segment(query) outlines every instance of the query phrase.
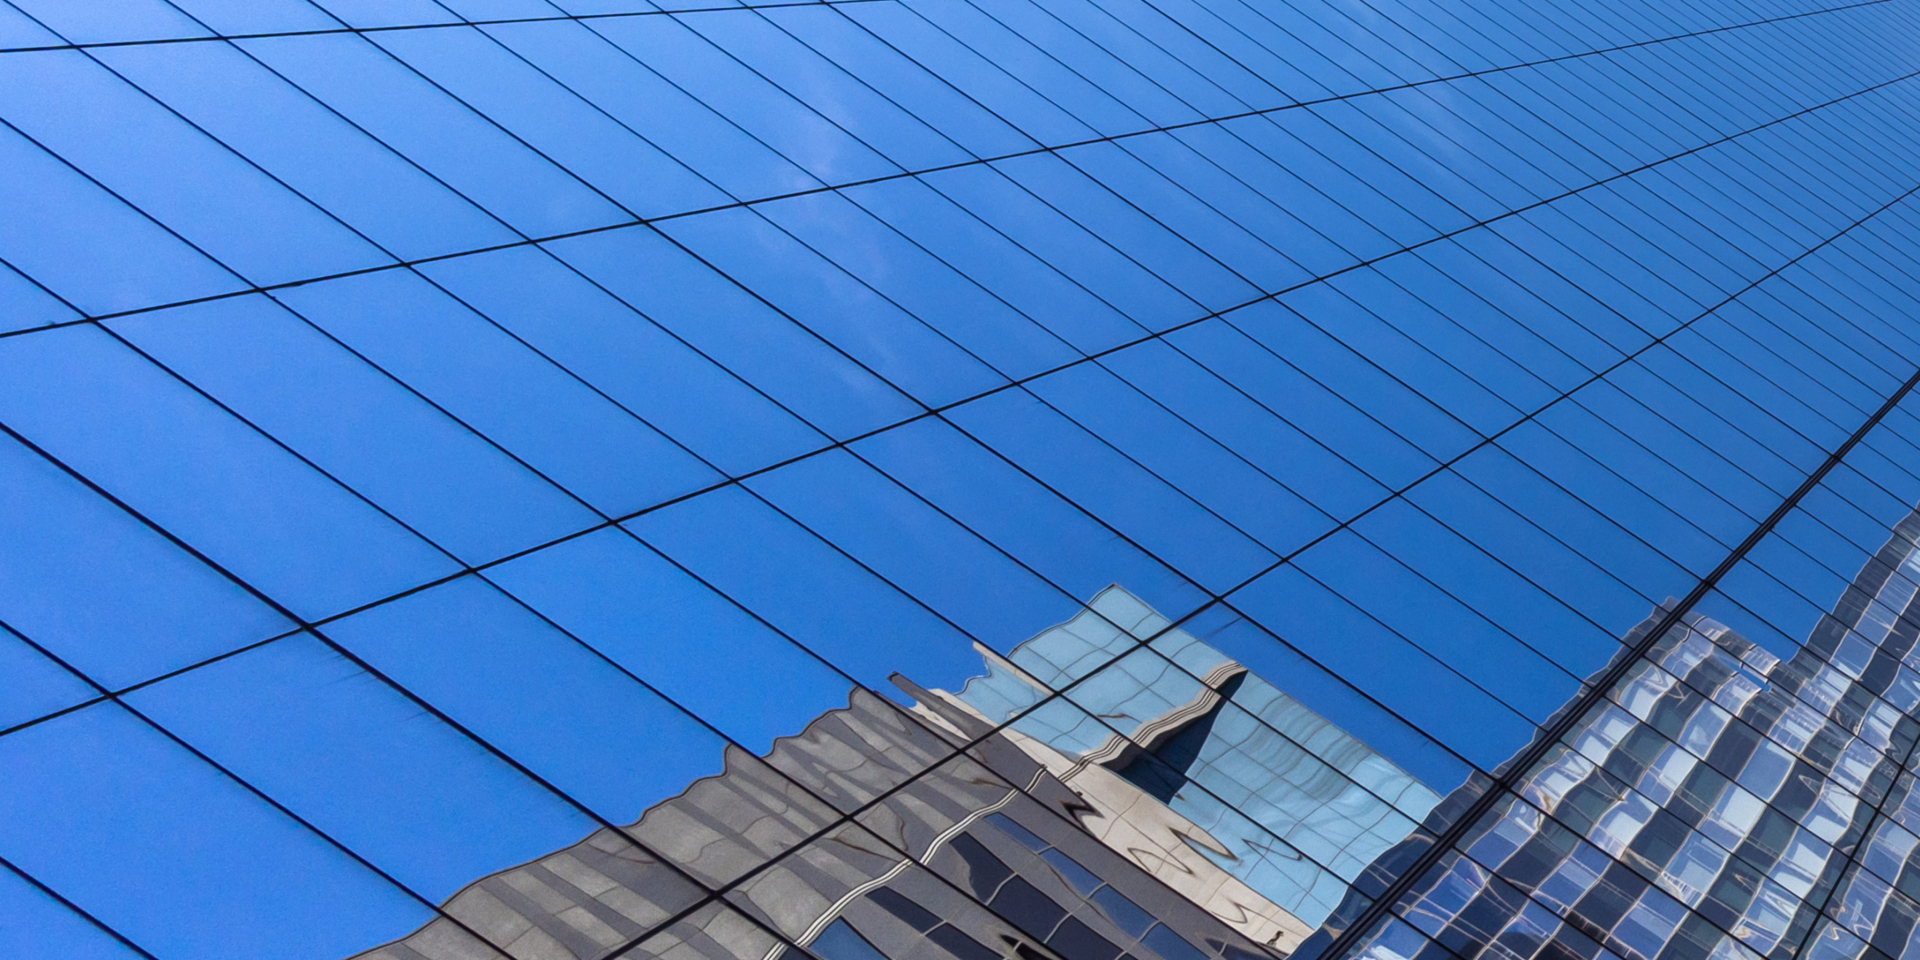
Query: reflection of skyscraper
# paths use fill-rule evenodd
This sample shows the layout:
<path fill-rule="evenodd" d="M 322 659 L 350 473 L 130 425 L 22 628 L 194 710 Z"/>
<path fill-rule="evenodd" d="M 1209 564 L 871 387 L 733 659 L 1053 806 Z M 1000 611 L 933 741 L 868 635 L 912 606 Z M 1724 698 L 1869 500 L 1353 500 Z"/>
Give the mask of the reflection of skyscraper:
<path fill-rule="evenodd" d="M 1911 956 L 1920 909 L 1919 805 L 1912 768 L 1920 694 L 1916 634 L 1920 634 L 1920 513 L 1903 520 L 1793 657 L 1783 660 L 1711 618 L 1660 608 L 1625 639 L 1632 663 L 1606 693 L 1519 780 L 1522 798 L 1504 797 L 1411 887 L 1367 940 L 1362 955 L 1374 960 L 1421 956 L 1656 960 Z M 1638 657 L 1629 652 L 1649 637 L 1652 644 Z"/>
<path fill-rule="evenodd" d="M 1265 923 L 1249 921 L 1241 932 L 1273 947 L 1290 950 L 1322 923 L 1368 863 L 1406 836 L 1440 799 L 1432 791 L 1268 682 L 1164 620 L 1127 592 L 1114 586 L 1093 599 L 1081 615 L 1020 645 L 1005 659 L 986 651 L 989 673 L 941 699 L 996 726 L 1018 716 L 1004 734 L 1034 755 L 1097 810 L 1087 827 L 1117 849 L 1155 849 L 1163 861 L 1135 860 L 1223 917 L 1246 914 L 1246 898 L 1281 911 Z M 1090 676 L 1082 665 L 1109 665 Z"/>
<path fill-rule="evenodd" d="M 1081 614 L 1000 656 L 984 650 L 988 671 L 955 694 L 895 681 L 920 702 L 909 713 L 863 690 L 760 758 L 730 746 L 723 770 L 649 810 L 625 832 L 670 862 L 662 863 L 606 829 L 536 861 L 475 881 L 449 900 L 444 919 L 364 956 L 370 960 L 452 960 L 471 931 L 518 958 L 598 958 L 623 951 L 686 960 L 771 960 L 783 950 L 761 928 L 700 905 L 689 876 L 713 888 L 737 881 L 728 902 L 825 960 L 1248 960 L 1267 952 L 1283 956 L 1311 933 L 1366 864 L 1401 839 L 1438 799 L 1430 790 L 1297 702 L 1114 587 L 1096 597 Z M 1076 674 L 1075 664 L 1101 665 L 1134 650 L 1090 677 Z M 1007 716 L 1036 707 L 1008 728 L 995 729 Z"/>

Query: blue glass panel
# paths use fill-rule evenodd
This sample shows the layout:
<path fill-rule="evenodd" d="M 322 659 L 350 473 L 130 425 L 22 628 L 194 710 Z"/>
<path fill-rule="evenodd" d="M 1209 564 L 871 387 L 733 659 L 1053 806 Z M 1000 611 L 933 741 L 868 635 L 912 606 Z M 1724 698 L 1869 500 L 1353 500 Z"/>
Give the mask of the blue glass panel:
<path fill-rule="evenodd" d="M 1264 301 L 1222 317 L 1238 331 L 1282 357 L 1396 433 L 1438 459 L 1450 459 L 1468 448 L 1482 436 L 1442 403 L 1465 405 L 1478 390 L 1468 384 L 1458 393 L 1430 400 L 1385 369 L 1387 358 L 1375 360 L 1315 325 L 1311 313 L 1304 315 L 1273 301 Z M 1371 348 L 1373 340 L 1356 340 L 1358 347 Z M 1482 407 L 1483 413 L 1497 416 L 1497 408 Z M 1426 363 L 1425 359 L 1410 353 L 1415 362 Z M 1436 370 L 1436 375 L 1445 378 L 1448 372 Z"/>
<path fill-rule="evenodd" d="M 0 626 L 0 682 L 8 691 L 8 698 L 0 707 L 0 730 L 30 721 L 94 698 L 100 693 L 69 670 L 39 652 L 10 630 Z"/>
<path fill-rule="evenodd" d="M 1016 181 L 992 168 L 969 166 L 936 172 L 920 179 L 1095 295 L 1148 329 L 1157 330 L 1206 314 L 1206 310 L 1163 280 L 1128 259 L 1126 255 L 1025 190 Z"/>
<path fill-rule="evenodd" d="M 900 172 L 900 167 L 727 54 L 673 17 L 639 16 L 595 21 L 593 29 L 817 178 L 828 183 L 842 183 Z"/>
<path fill-rule="evenodd" d="M 1272 350 L 1223 319 L 1191 326 L 1167 336 L 1166 341 L 1269 410 L 1279 411 L 1306 433 L 1327 444 L 1333 452 L 1352 463 L 1382 485 L 1395 488 L 1408 484 L 1439 464 L 1421 450 L 1294 363 L 1311 357 Z M 1120 354 L 1114 365 L 1123 365 L 1125 354 Z"/>
<path fill-rule="evenodd" d="M 0 419 L 228 570 L 308 620 L 336 613 L 451 572 L 456 567 L 448 558 L 96 328 L 74 327 L 0 341 Z"/>
<path fill-rule="evenodd" d="M 64 46 L 65 42 L 60 36 L 48 30 L 33 18 L 8 5 L 0 10 L 0 48 L 11 49 Z"/>
<path fill-rule="evenodd" d="M 11 871 L 0 871 L 0 915 L 10 919 L 0 927 L 0 950 L 17 957 L 60 957 L 75 960 L 130 960 L 140 956 L 100 927 L 63 905 Z"/>
<path fill-rule="evenodd" d="M 426 907 L 114 704 L 101 704 L 0 739 L 0 759 L 11 773 L 0 785 L 0 854 L 155 955 L 238 959 L 274 955 L 311 960 L 332 960 L 415 928 L 432 916 Z"/>
<path fill-rule="evenodd" d="M 1443 317 L 1394 304 L 1379 276 L 1360 270 L 1282 295 L 1278 300 L 1312 327 L 1295 335 L 1321 341 L 1329 338 L 1346 347 L 1326 346 L 1327 357 L 1343 357 L 1348 350 L 1391 379 L 1481 435 L 1489 435 L 1519 419 L 1522 409 L 1486 388 L 1444 354 L 1450 341 L 1464 346 L 1471 343 Z M 1377 302 L 1381 309 L 1372 309 L 1355 295 Z"/>
<path fill-rule="evenodd" d="M 555 6 L 543 0 L 446 0 L 444 6 L 470 21 L 476 21 L 533 17 L 550 18 L 556 15 Z M 650 5 L 629 5 L 628 9 L 650 9 Z"/>
<path fill-rule="evenodd" d="M 1144 469 L 1024 391 L 1011 389 L 968 404 L 949 415 L 954 424 L 1008 457 L 1046 485 L 1078 503 L 1149 552 L 1206 587 L 1217 591 L 1229 589 L 1277 560 L 1277 556 L 1185 494 Z"/>
<path fill-rule="evenodd" d="M 718 772 L 725 740 L 488 584 L 471 575 L 327 625 L 329 637 L 606 818 L 621 824 L 635 821 L 646 808 L 681 791 L 696 778 Z"/>
<path fill-rule="evenodd" d="M 858 23 L 1039 143 L 1058 144 L 1094 137 L 1091 129 L 980 53 L 968 47 L 904 4 L 883 3 L 842 5 L 835 9 Z"/>
<path fill-rule="evenodd" d="M 578 537 L 488 570 L 489 578 L 548 618 L 753 751 L 764 753 L 776 737 L 793 735 L 820 713 L 847 704 L 848 680 L 619 528 Z"/>
<path fill-rule="evenodd" d="M 410 271 L 384 271 L 286 291 L 280 297 L 310 320 L 560 486 L 607 514 L 622 515 L 721 480 L 720 474 L 628 412 Z"/>
<path fill-rule="evenodd" d="M 547 244 L 548 248 L 632 306 L 832 436 L 843 440 L 920 412 L 912 401 L 834 348 L 651 229 L 643 227 L 588 235 Z"/>
<path fill-rule="evenodd" d="M 813 109 L 860 142 L 908 170 L 919 170 L 973 159 L 965 150 L 921 119 L 909 114 L 777 27 L 772 21 L 754 16 L 737 16 L 731 10 L 709 13 L 691 13 L 675 18 L 787 93 Z"/>
<path fill-rule="evenodd" d="M 456 296 L 611 399 L 726 472 L 736 474 L 813 450 L 829 441 L 764 395 L 542 250 L 515 248 L 426 264 L 420 270 Z"/>
<path fill-rule="evenodd" d="M 1159 135 L 1132 137 L 1116 142 L 1117 150 L 1092 147 L 1071 151 L 1070 158 L 1111 186 L 1128 185 L 1127 198 L 1229 265 L 1264 292 L 1272 292 L 1353 263 L 1357 250 L 1380 249 L 1388 242 L 1375 231 L 1360 226 L 1348 214 L 1237 139 L 1210 127 Z M 1205 153 L 1182 140 L 1206 145 Z M 1138 160 L 1124 163 L 1126 153 Z"/>
<path fill-rule="evenodd" d="M 953 341 L 827 261 L 767 219 L 750 210 L 737 208 L 664 222 L 660 228 L 706 262 L 762 296 L 777 309 L 840 348 L 871 371 L 927 405 L 942 406 L 1005 384 L 1005 380 Z"/>
<path fill-rule="evenodd" d="M 756 205 L 757 211 L 872 288 L 1010 378 L 1021 378 L 1079 358 L 1081 354 L 1045 327 L 986 289 L 977 279 L 964 274 L 836 192 L 823 192 Z"/>
<path fill-rule="evenodd" d="M 1292 552 L 1334 526 L 1330 517 L 1259 468 L 1095 364 L 1082 364 L 1035 381 L 1028 389 L 1059 412 L 1194 499 L 1221 518 L 1277 554 Z"/>
<path fill-rule="evenodd" d="M 1111 143 L 1082 147 L 1064 155 L 1033 155 L 997 162 L 994 166 L 1089 231 L 1115 245 L 1125 255 L 1211 311 L 1226 310 L 1307 278 L 1307 272 L 1254 245 L 1246 234 L 1205 216 L 1210 212 L 1182 196 Z"/>
<path fill-rule="evenodd" d="M 1616 649 L 1617 637 L 1586 617 L 1539 582 L 1541 572 L 1529 565 L 1515 565 L 1403 499 L 1388 502 L 1359 521 L 1353 529 L 1372 543 L 1546 656 L 1580 679 L 1603 666 Z"/>
<path fill-rule="evenodd" d="M 339 22 L 305 0 L 169 0 L 171 4 L 223 36 L 284 31 L 339 29 Z"/>
<path fill-rule="evenodd" d="M 860 27 L 856 21 L 826 6 L 801 5 L 765 7 L 762 16 L 923 120 L 976 157 L 993 157 L 1032 148 L 1036 144 L 1004 120 L 931 73 L 927 69 Z"/>
<path fill-rule="evenodd" d="M 293 625 L 230 581 L 34 453 L 8 439 L 0 452 L 0 561 L 0 618 L 103 684 L 120 688 L 287 630 Z"/>
<path fill-rule="evenodd" d="M 528 860 L 577 840 L 594 829 L 595 823 L 449 726 L 423 714 L 419 706 L 310 636 L 301 634 L 128 694 L 130 703 L 233 772 L 427 898 L 439 902 L 479 876 Z"/>
<path fill-rule="evenodd" d="M 1436 476 L 1408 493 L 1408 500 L 1510 567 L 1526 571 L 1551 593 L 1613 636 L 1620 636 L 1646 616 L 1647 608 L 1660 599 L 1639 593 L 1594 560 L 1574 552 L 1520 510 L 1525 505 L 1505 503 L 1449 471 Z M 1677 592 L 1684 594 L 1687 584 Z"/>
<path fill-rule="evenodd" d="M 586 527 L 597 519 L 588 509 L 274 303 L 256 295 L 130 318 L 116 328 L 135 344 L 292 449 L 428 538 L 470 563 L 491 560 Z M 296 308 L 331 309 L 354 292 L 317 284 L 292 290 L 286 301 Z"/>
<path fill-rule="evenodd" d="M 255 284 L 273 284 L 375 266 L 392 260 L 305 200 L 298 197 L 79 52 L 17 54 L 0 60 L 0 112 L 18 129 Z"/>
<path fill-rule="evenodd" d="M 97 315 L 245 289 L 243 281 L 13 130 L 0 131 L 0 163 L 10 174 L 0 178 L 0 206 L 12 212 L 0 220 L 0 257 L 80 310 Z"/>
<path fill-rule="evenodd" d="M 1234 605 L 1311 658 L 1482 769 L 1492 769 L 1529 741 L 1535 726 L 1441 662 L 1408 643 L 1328 589 L 1289 565 L 1266 575 L 1234 595 Z"/>
<path fill-rule="evenodd" d="M 861 441 L 853 447 L 863 458 L 1073 596 L 1088 599 L 1110 584 L 1123 584 L 1166 616 L 1181 617 L 1201 604 L 1205 596 L 1189 582 L 1075 506 L 941 420 L 928 417 Z"/>
<path fill-rule="evenodd" d="M 1142 336 L 1146 331 L 1117 309 L 1022 248 L 966 210 L 917 179 L 898 179 L 847 189 L 841 194 L 881 219 L 1077 349 L 1088 353 L 1107 349 Z"/>
<path fill-rule="evenodd" d="M 1193 354 L 1178 352 L 1165 340 L 1155 340 L 1103 357 L 1100 364 L 1190 424 L 1334 518 L 1343 519 L 1377 502 L 1388 491 L 1354 464 L 1347 461 L 1255 397 L 1195 361 Z"/>
<path fill-rule="evenodd" d="M 889 675 L 911 665 L 923 684 L 953 685 L 978 671 L 979 661 L 964 634 L 750 494 L 734 486 L 647 514 L 627 524 L 635 533 L 758 616 L 869 687 L 890 690 Z"/>
<path fill-rule="evenodd" d="M 637 135 L 550 79 L 477 29 L 396 30 L 375 35 L 380 47 L 405 61 L 437 84 L 611 200 L 632 216 L 651 217 L 727 202 L 727 195 Z"/>
<path fill-rule="evenodd" d="M 238 41 L 242 49 L 525 235 L 540 237 L 631 220 L 615 205 L 447 95 L 358 35 L 328 34 Z"/>
<path fill-rule="evenodd" d="M 508 227 L 232 46 L 212 43 L 143 45 L 99 49 L 93 54 L 126 78 L 397 257 L 411 259 L 509 242 L 516 236 Z"/>
<path fill-rule="evenodd" d="M 1526 644 L 1527 637 L 1505 631 L 1388 553 L 1344 530 L 1313 546 L 1293 561 L 1296 567 L 1387 627 L 1442 661 L 1535 722 L 1543 722 L 1578 690 L 1579 679 Z"/>
<path fill-rule="evenodd" d="M 804 525 L 966 631 L 972 638 L 1004 651 L 1052 624 L 1070 619 L 1085 598 L 1070 598 L 928 505 L 844 451 L 830 451 L 746 481 L 747 486 Z"/>
<path fill-rule="evenodd" d="M 427 24 L 459 23 L 462 19 L 432 0 L 322 0 L 316 4 L 352 27 L 409 26 Z"/>
<path fill-rule="evenodd" d="M 580 23 L 550 21 L 487 26 L 484 30 L 623 124 L 642 133 L 681 162 L 740 199 L 752 199 L 818 187 L 820 181 L 706 105 L 655 72 L 653 68 Z M 645 5 L 637 2 L 618 5 L 641 10 Z"/>
<path fill-rule="evenodd" d="M 1535 467 L 1500 448 L 1485 448 L 1454 467 L 1456 473 L 1515 511 L 1520 513 L 1621 580 L 1629 583 L 1650 599 L 1682 594 L 1710 566 L 1691 572 L 1638 537 L 1635 530 L 1584 501 Z M 1712 549 L 1702 545 L 1696 555 L 1696 562 L 1706 563 Z"/>
<path fill-rule="evenodd" d="M 78 3 L 59 0 L 20 0 L 17 7 L 60 35 L 66 42 L 78 44 L 169 39 L 210 36 L 209 32 L 164 0 L 82 0 Z"/>
<path fill-rule="evenodd" d="M 0 319 L 0 333 L 75 320 L 80 316 L 39 286 L 5 265 L 0 263 Z"/>

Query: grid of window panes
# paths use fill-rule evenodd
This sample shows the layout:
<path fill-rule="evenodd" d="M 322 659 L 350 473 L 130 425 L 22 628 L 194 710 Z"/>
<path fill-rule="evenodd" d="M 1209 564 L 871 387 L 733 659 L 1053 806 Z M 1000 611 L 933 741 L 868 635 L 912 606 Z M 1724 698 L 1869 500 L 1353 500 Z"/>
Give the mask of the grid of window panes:
<path fill-rule="evenodd" d="M 946 689 L 1115 584 L 1450 800 L 1367 878 L 1312 950 L 1383 957 L 1855 958 L 1920 954 L 1913 767 L 1911 511 L 1919 500 L 1920 12 L 1913 0 L 685 0 L 0 0 L 0 956 L 338 959 L 427 928 L 450 930 L 449 957 L 522 956 L 446 912 L 468 885 L 585 842 L 618 862 L 679 863 L 626 830 L 646 810 L 836 710 L 902 710 L 894 675 Z M 707 875 L 676 867 L 658 918 L 621 934 L 603 955 L 661 956 L 712 931 L 804 956 L 750 894 L 822 847 L 797 843 Z M 788 782 L 819 838 L 889 857 L 949 902 L 934 935 L 999 895 L 914 866 L 861 816 Z M 939 740 L 868 802 L 904 794 L 970 757 Z M 1687 779 L 1719 779 L 1714 817 L 1667 829 Z M 1664 723 L 1744 723 L 1730 763 Z"/>

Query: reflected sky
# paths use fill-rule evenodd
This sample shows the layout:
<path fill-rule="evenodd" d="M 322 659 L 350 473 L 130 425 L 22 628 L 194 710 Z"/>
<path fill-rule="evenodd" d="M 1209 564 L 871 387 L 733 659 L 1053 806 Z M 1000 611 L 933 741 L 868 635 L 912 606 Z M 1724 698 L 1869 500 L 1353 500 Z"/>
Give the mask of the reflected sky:
<path fill-rule="evenodd" d="M 1884 751 L 1908 735 L 1906 608 L 1872 572 L 1920 498 L 1915 277 L 1915 24 L 1903 3 L 1367 0 L 852 0 L 659 4 L 618 0 L 0 0 L 0 570 L 0 942 L 30 956 L 348 957 L 425 929 L 468 957 L 688 953 L 753 960 L 819 945 L 821 960 L 944 960 L 967 946 L 1026 960 L 1155 960 L 1468 956 L 1497 939 L 1519 960 L 1586 935 L 1623 960 L 1893 956 L 1900 867 L 1834 867 L 1831 899 L 1790 884 L 1771 945 L 1682 892 L 1642 897 L 1588 931 L 1467 834 L 1501 817 L 1560 817 L 1512 765 L 1611 709 L 1710 767 L 1713 752 L 1638 713 L 1622 680 L 1655 612 L 1723 653 L 1664 666 L 1672 699 L 1712 704 L 1822 778 L 1826 755 L 1748 702 Z M 1698 843 L 1678 860 L 1562 824 L 1597 875 L 1714 858 Z M 1893 857 L 1899 788 L 1855 793 L 1861 856 Z M 708 834 L 665 824 L 688 803 L 743 852 L 725 871 L 691 852 Z M 1419 904 L 1468 889 L 1499 903 L 1499 931 Z M 1035 651 L 1098 621 L 1107 638 L 1045 677 Z M 1662 805 L 1671 775 L 1585 774 Z M 753 812 L 728 821 L 699 791 L 720 785 Z M 921 928 L 880 889 L 947 912 Z M 995 882 L 964 836 L 1037 893 Z M 1798 798 L 1741 786 L 1788 820 Z"/>

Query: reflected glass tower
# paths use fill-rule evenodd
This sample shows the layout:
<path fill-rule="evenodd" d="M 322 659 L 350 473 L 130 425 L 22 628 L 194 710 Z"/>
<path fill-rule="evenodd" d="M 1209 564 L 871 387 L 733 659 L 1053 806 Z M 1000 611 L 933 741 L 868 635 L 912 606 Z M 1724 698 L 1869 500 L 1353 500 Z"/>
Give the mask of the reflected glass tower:
<path fill-rule="evenodd" d="M 1599 683 L 1605 696 L 1569 715 L 1564 734 L 1531 750 L 1516 795 L 1498 800 L 1410 889 L 1368 941 L 1367 957 L 1482 956 L 1656 959 L 1907 957 L 1917 914 L 1911 857 L 1916 848 L 1913 758 L 1920 698 L 1915 640 L 1920 631 L 1920 513 L 1902 521 L 1800 648 L 1784 660 L 1713 619 L 1668 605 L 1654 611 Z"/>

